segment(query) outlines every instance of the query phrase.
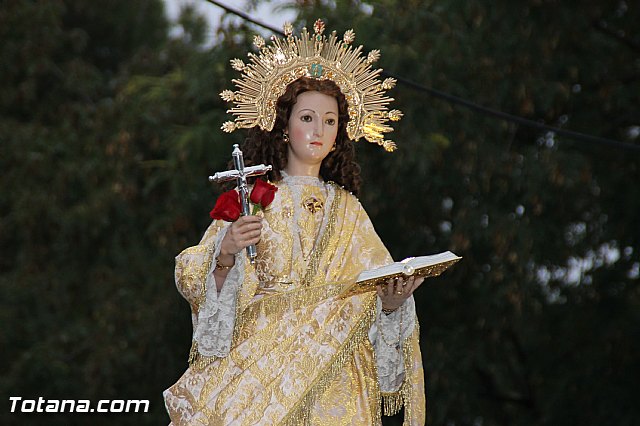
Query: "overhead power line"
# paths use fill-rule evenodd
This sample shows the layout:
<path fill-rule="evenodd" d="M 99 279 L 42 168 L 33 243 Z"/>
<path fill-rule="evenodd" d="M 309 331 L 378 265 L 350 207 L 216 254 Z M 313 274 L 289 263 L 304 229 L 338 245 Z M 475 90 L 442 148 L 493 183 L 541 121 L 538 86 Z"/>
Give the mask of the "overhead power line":
<path fill-rule="evenodd" d="M 383 75 L 394 78 L 401 84 L 426 93 L 432 96 L 446 101 L 453 104 L 459 105 L 482 114 L 493 117 L 541 131 L 551 132 L 556 135 L 578 141 L 582 141 L 591 144 L 604 146 L 627 150 L 631 151 L 640 152 L 640 145 L 600 137 L 564 129 L 538 122 L 528 119 L 483 106 L 476 103 L 435 89 L 429 88 L 406 78 L 387 71 L 383 71 Z M 282 31 L 267 24 L 256 20 L 247 14 L 232 8 L 215 0 L 205 0 L 246 21 L 280 35 L 284 36 Z"/>
<path fill-rule="evenodd" d="M 537 130 L 551 132 L 557 135 L 594 144 L 598 144 L 640 152 L 640 145 L 632 144 L 573 131 L 568 130 L 538 122 L 490 108 L 482 106 L 468 100 L 433 89 L 425 87 L 405 78 L 386 72 L 382 73 L 396 79 L 403 84 L 428 93 L 432 96 L 456 104 L 460 105 L 483 114 L 495 117 L 521 125 L 533 128 Z"/>

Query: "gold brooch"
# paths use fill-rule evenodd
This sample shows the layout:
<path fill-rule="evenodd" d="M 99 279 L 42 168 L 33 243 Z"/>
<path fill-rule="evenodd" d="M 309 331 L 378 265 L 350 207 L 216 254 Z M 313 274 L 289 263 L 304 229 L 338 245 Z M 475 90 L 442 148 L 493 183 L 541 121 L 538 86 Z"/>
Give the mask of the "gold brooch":
<path fill-rule="evenodd" d="M 302 203 L 303 207 L 313 214 L 318 211 L 322 209 L 324 205 L 323 201 L 320 200 L 315 197 L 311 196 L 309 197 L 304 199 Z"/>

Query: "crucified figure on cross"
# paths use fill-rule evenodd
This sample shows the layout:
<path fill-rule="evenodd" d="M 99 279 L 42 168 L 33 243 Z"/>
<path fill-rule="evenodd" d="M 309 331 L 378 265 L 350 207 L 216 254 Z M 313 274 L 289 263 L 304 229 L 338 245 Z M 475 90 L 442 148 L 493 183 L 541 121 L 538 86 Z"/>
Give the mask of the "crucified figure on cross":
<path fill-rule="evenodd" d="M 237 188 L 239 192 L 242 209 L 242 215 L 249 215 L 250 211 L 248 198 L 249 194 L 247 183 L 247 178 L 255 176 L 263 175 L 272 170 L 272 166 L 263 164 L 247 167 L 244 166 L 243 154 L 238 144 L 233 144 L 234 149 L 232 155 L 235 169 L 216 173 L 212 176 L 209 176 L 209 181 L 219 183 L 225 182 L 236 179 Z M 256 245 L 249 245 L 246 249 L 249 260 L 253 264 L 257 256 Z"/>

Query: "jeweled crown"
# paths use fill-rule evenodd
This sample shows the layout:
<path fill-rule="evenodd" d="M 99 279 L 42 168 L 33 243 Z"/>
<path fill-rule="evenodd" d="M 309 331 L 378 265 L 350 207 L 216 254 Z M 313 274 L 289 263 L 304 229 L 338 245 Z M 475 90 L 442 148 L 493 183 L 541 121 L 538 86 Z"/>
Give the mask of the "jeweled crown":
<path fill-rule="evenodd" d="M 388 105 L 394 99 L 385 95 L 386 91 L 394 87 L 397 80 L 388 77 L 382 81 L 378 78 L 383 69 L 373 69 L 372 64 L 380 58 L 380 50 L 372 50 L 366 57 L 362 52 L 362 46 L 355 48 L 351 45 L 355 38 L 354 30 L 347 30 L 339 41 L 334 30 L 329 37 L 324 35 L 325 23 L 317 19 L 312 35 L 304 27 L 299 36 L 293 36 L 293 27 L 288 23 L 284 25 L 285 38 L 272 36 L 269 46 L 260 35 L 254 36 L 254 44 L 259 50 L 258 54 L 248 53 L 248 65 L 239 59 L 230 60 L 232 67 L 242 73 L 241 79 L 232 79 L 237 91 L 225 90 L 220 94 L 223 99 L 235 105 L 228 112 L 235 116 L 235 121 L 224 122 L 222 131 L 231 132 L 239 128 L 251 128 L 257 126 L 266 131 L 272 130 L 275 122 L 277 100 L 285 91 L 288 84 L 303 76 L 319 79 L 329 79 L 335 82 L 347 99 L 349 120 L 346 127 L 349 138 L 355 142 L 363 137 L 368 141 L 379 145 L 390 152 L 396 149 L 396 143 L 385 139 L 385 134 L 393 130 L 387 121 L 397 121 L 403 116 L 399 110 L 388 110 Z"/>

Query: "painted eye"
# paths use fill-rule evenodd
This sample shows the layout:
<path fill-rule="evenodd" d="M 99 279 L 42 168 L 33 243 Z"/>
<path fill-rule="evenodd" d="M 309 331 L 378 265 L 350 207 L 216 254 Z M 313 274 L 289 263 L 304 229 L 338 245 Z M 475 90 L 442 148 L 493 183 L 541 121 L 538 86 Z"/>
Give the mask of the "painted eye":
<path fill-rule="evenodd" d="M 328 118 L 326 121 L 327 124 L 332 126 L 335 125 L 336 121 L 334 118 Z"/>
<path fill-rule="evenodd" d="M 300 117 L 300 120 L 304 122 L 311 122 L 312 120 L 312 119 L 311 115 L 304 115 Z"/>

